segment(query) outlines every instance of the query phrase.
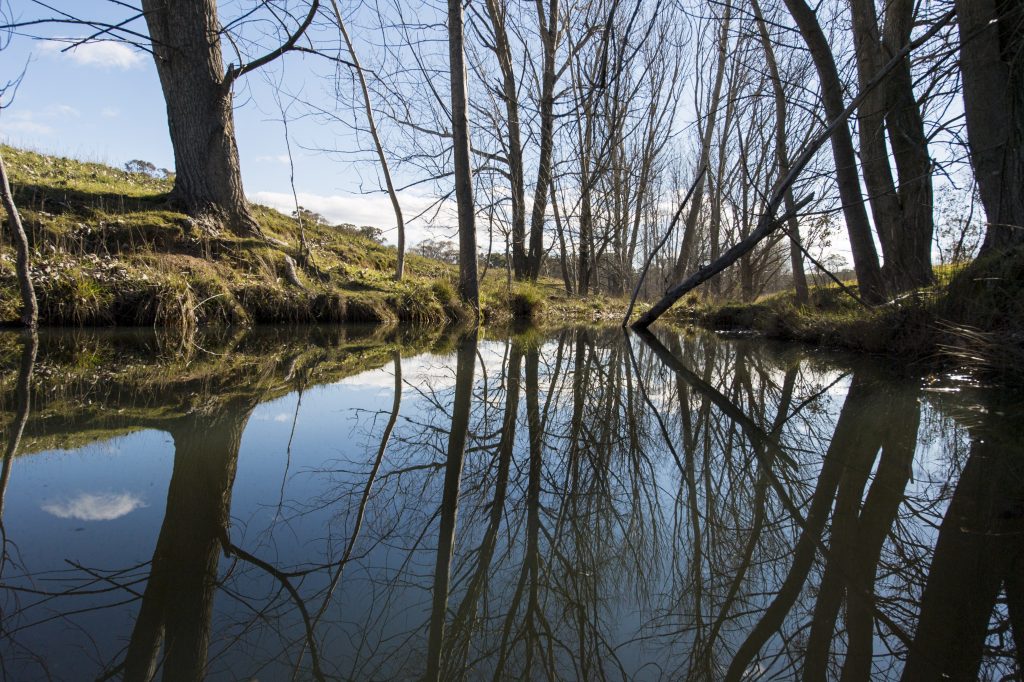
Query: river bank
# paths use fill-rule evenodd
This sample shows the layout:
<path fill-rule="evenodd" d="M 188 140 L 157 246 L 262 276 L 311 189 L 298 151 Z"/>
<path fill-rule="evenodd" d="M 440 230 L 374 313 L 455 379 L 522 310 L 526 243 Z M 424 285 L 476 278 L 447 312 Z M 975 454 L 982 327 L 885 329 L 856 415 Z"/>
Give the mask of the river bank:
<path fill-rule="evenodd" d="M 302 221 L 261 205 L 252 207 L 268 240 L 240 237 L 195 221 L 167 205 L 172 179 L 3 146 L 13 183 L 13 188 L 33 251 L 32 274 L 44 326 L 156 326 L 188 335 L 199 329 L 267 324 L 343 323 L 449 325 L 471 317 L 456 295 L 457 269 L 451 264 L 413 253 L 407 255 L 405 277 L 398 283 L 393 278 L 397 251 L 373 238 L 372 229 L 327 224 L 309 216 Z M 774 294 L 750 303 L 708 303 L 694 295 L 665 316 L 665 323 L 754 332 L 772 338 L 872 354 L 881 354 L 935 366 L 961 366 L 1008 384 L 1024 385 L 1024 299 L 1018 290 L 1024 278 L 1024 251 L 1019 249 L 988 257 L 958 270 L 937 269 L 937 283 L 877 307 L 866 307 L 837 286 L 814 287 L 809 305 L 798 305 L 791 294 Z M 535 284 L 512 283 L 503 268 L 485 268 L 481 284 L 481 315 L 483 323 L 500 325 L 520 321 L 549 326 L 573 323 L 618 323 L 628 302 L 599 295 L 584 298 L 566 294 L 561 281 L 543 278 Z M 0 322 L 12 323 L 19 317 L 20 301 L 11 248 L 0 250 Z"/>
<path fill-rule="evenodd" d="M 189 331 L 210 326 L 298 323 L 392 323 L 447 324 L 469 317 L 456 295 L 457 270 L 451 264 L 409 253 L 402 282 L 393 281 L 397 250 L 375 240 L 370 232 L 355 226 L 336 226 L 309 219 L 301 221 L 261 205 L 252 208 L 269 240 L 240 237 L 196 221 L 167 205 L 172 179 L 3 146 L 12 179 L 12 187 L 33 251 L 32 274 L 40 309 L 42 326 L 154 326 Z M 543 279 L 536 284 L 508 284 L 505 271 L 491 267 L 481 283 L 481 314 L 485 322 L 525 321 L 586 322 L 618 316 L 625 305 L 601 297 L 579 298 L 566 295 L 559 281 Z M 20 305 L 12 249 L 0 251 L 0 322 L 16 322 Z"/>
<path fill-rule="evenodd" d="M 705 303 L 694 297 L 670 312 L 665 318 L 676 324 L 694 324 L 711 330 L 752 332 L 774 339 L 805 342 L 817 346 L 895 357 L 905 361 L 941 368 L 961 367 L 1005 385 L 1024 386 L 1024 302 L 1020 289 L 1024 280 L 1024 249 L 1001 252 L 959 268 L 936 269 L 936 285 L 912 292 L 880 306 L 867 307 L 836 285 L 812 287 L 810 305 L 799 305 L 791 293 L 774 294 L 749 303 Z"/>

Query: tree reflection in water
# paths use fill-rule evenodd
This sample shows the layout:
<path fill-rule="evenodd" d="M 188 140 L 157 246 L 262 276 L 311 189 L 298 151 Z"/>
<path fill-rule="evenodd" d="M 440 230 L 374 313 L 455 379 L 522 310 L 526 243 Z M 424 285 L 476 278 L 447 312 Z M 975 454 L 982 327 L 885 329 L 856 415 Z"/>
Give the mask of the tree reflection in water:
<path fill-rule="evenodd" d="M 164 369 L 161 380 L 138 373 L 104 390 L 54 371 L 32 378 L 34 344 L 22 346 L 20 365 L 4 376 L 7 450 L 0 489 L 6 497 L 52 443 L 107 437 L 130 428 L 156 428 L 173 435 L 174 459 L 163 517 L 151 562 L 123 563 L 113 549 L 102 566 L 15 564 L 11 547 L 33 543 L 16 518 L 4 524 L 0 671 L 7 677 L 162 679 L 706 679 L 1012 679 L 1021 675 L 1020 640 L 1024 633 L 1024 460 L 1020 405 L 978 389 L 953 394 L 922 390 L 922 382 L 866 361 L 807 354 L 796 348 L 703 335 L 623 336 L 619 330 L 569 329 L 548 336 L 532 332 L 479 342 L 476 332 L 418 338 L 372 334 L 299 340 L 229 339 L 216 356 Z M 286 425 L 298 466 L 274 486 L 275 500 L 239 504 L 236 474 L 247 466 L 243 436 L 259 406 L 301 389 L 304 399 Z M 383 375 L 374 403 L 356 402 L 356 427 L 316 411 L 317 401 L 354 392 L 343 378 Z M 131 627 L 117 632 L 96 629 L 95 613 L 124 614 Z M 72 408 L 87 386 L 96 409 L 86 415 Z M 54 368 L 67 360 L 44 346 L 39 362 Z M 96 654 L 66 672 L 85 640 Z"/>

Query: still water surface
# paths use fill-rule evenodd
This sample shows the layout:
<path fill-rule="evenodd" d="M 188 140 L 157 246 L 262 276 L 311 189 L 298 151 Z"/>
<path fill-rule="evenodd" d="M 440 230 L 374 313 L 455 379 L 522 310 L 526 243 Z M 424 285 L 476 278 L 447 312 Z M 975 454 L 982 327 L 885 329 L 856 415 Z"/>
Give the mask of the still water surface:
<path fill-rule="evenodd" d="M 428 330 L 335 329 L 254 331 L 182 346 L 148 334 L 42 334 L 36 344 L 13 335 L 0 338 L 5 456 L 0 484 L 0 677 L 11 680 L 602 679 L 1020 679 L 1024 628 L 1024 408 L 1018 398 L 952 377 L 928 378 L 869 359 L 840 356 L 752 339 L 724 339 L 708 333 L 626 337 L 618 328 L 471 336 Z"/>

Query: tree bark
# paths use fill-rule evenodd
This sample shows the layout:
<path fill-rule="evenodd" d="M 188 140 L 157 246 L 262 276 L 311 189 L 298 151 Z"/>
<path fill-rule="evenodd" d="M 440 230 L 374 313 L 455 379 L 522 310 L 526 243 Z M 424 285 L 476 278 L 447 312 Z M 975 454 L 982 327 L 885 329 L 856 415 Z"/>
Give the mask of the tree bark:
<path fill-rule="evenodd" d="M 880 302 L 885 294 L 878 258 L 861 192 L 856 156 L 848 124 L 844 121 L 833 133 L 831 143 L 836 168 L 837 182 L 861 296 L 868 302 Z M 844 113 L 843 88 L 829 43 L 817 19 L 816 14 L 804 0 L 784 0 L 808 48 L 818 73 L 825 112 L 829 120 L 835 120 Z"/>
<path fill-rule="evenodd" d="M 970 153 L 989 227 L 981 251 L 985 253 L 1024 243 L 1024 24 L 1024 0 L 956 0 L 960 37 L 960 65 L 963 78 L 963 93 Z"/>
<path fill-rule="evenodd" d="M 475 218 L 468 115 L 468 88 L 465 62 L 463 9 L 460 0 L 448 0 L 448 29 L 454 171 L 458 219 L 459 243 L 460 296 L 463 302 L 479 313 L 479 299 Z"/>
<path fill-rule="evenodd" d="M 245 236 L 260 236 L 261 231 L 250 211 L 244 195 L 234 129 L 232 80 L 225 77 L 220 38 L 221 26 L 218 19 L 216 0 L 141 0 L 152 42 L 154 59 L 165 98 L 171 140 L 175 158 L 175 179 L 171 199 L 182 206 L 192 216 L 222 224 L 234 233 Z"/>
<path fill-rule="evenodd" d="M 0 192 L 3 203 L 8 216 L 8 222 L 16 249 L 16 267 L 23 307 L 21 318 L 21 322 L 27 327 L 34 330 L 38 323 L 38 306 L 30 273 L 30 262 L 29 247 L 26 234 L 10 188 L 7 171 L 2 156 L 0 156 Z"/>

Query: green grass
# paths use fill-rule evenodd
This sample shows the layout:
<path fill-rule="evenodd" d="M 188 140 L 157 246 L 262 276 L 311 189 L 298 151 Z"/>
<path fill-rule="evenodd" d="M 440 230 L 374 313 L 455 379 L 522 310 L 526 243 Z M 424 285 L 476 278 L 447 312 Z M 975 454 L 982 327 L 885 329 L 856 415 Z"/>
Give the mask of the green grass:
<path fill-rule="evenodd" d="M 43 325 L 154 325 L 188 331 L 212 325 L 327 322 L 391 322 L 448 323 L 463 320 L 469 312 L 459 303 L 455 288 L 457 272 L 454 266 L 413 254 L 406 256 L 406 278 L 398 284 L 393 279 L 397 251 L 345 227 L 304 224 L 312 262 L 303 263 L 299 253 L 299 224 L 291 217 L 264 206 L 254 205 L 253 212 L 265 234 L 282 245 L 210 230 L 169 207 L 167 200 L 172 181 L 102 165 L 2 146 L 13 189 L 33 252 L 33 276 Z M 514 285 L 510 292 L 501 273 L 493 271 L 481 284 L 484 320 L 530 319 L 539 322 L 548 313 L 556 319 L 591 319 L 608 307 L 564 295 L 560 282 L 548 279 L 532 286 Z M 14 324 L 20 307 L 11 249 L 0 249 L 0 323 Z M 286 282 L 286 256 L 299 261 L 300 288 Z"/>

